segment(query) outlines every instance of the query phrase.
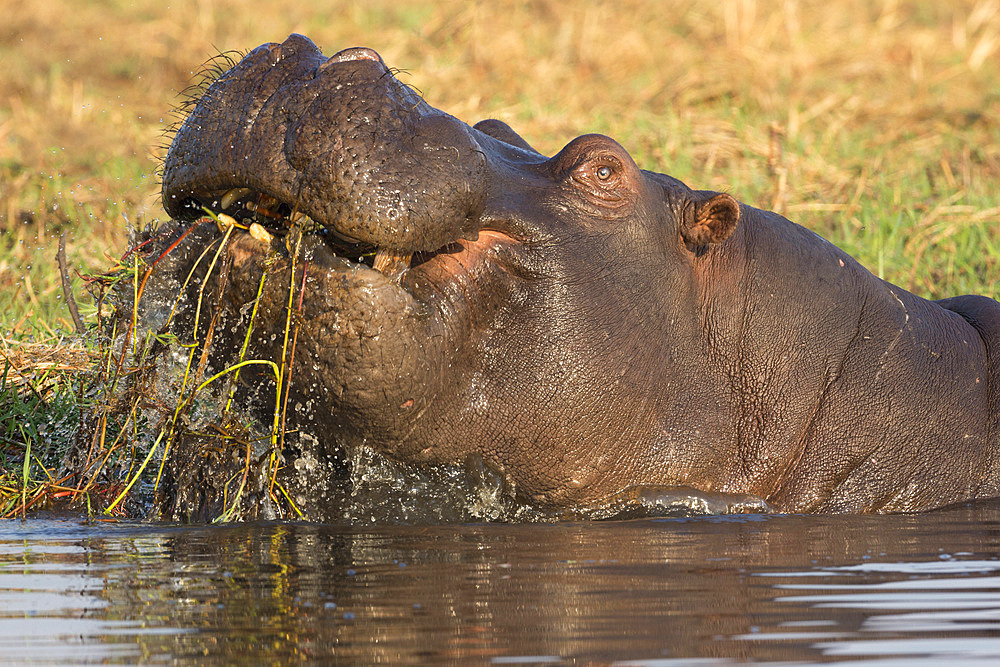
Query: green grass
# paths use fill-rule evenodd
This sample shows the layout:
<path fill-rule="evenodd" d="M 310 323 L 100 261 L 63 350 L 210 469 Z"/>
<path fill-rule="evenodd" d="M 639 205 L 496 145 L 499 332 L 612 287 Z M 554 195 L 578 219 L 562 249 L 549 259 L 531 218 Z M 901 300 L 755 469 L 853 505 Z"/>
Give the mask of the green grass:
<path fill-rule="evenodd" d="M 43 505 L 66 490 L 58 476 L 67 448 L 79 431 L 81 414 L 86 402 L 82 397 L 88 383 L 84 375 L 74 376 L 74 372 L 83 370 L 78 347 L 67 353 L 68 347 L 62 347 L 61 359 L 47 353 L 46 360 L 52 369 L 36 368 L 33 372 L 19 373 L 10 360 L 4 363 L 0 372 L 0 518 L 23 514 L 37 505 Z M 16 351 L 5 345 L 6 354 L 17 358 Z"/>
<path fill-rule="evenodd" d="M 155 174 L 171 109 L 203 61 L 220 50 L 245 49 L 298 32 L 308 33 L 327 53 L 359 44 L 372 46 L 434 105 L 470 123 L 489 116 L 505 120 L 537 148 L 551 155 L 584 131 L 610 134 L 631 152 L 640 166 L 672 174 L 694 187 L 729 192 L 745 203 L 779 212 L 827 237 L 881 277 L 931 299 L 968 292 L 1000 297 L 1000 17 L 989 0 L 886 2 L 839 0 L 776 3 L 726 2 L 469 3 L 458 0 L 307 3 L 260 5 L 250 11 L 234 0 L 8 3 L 0 39 L 0 304 L 0 325 L 7 340 L 53 339 L 72 329 L 54 259 L 59 235 L 67 232 L 74 291 L 90 327 L 96 320 L 85 277 L 109 269 L 128 247 L 128 228 L 163 216 Z M 39 428 L 81 408 L 76 371 L 62 371 L 65 380 L 42 399 L 23 385 L 2 387 L 0 462 L 3 484 L 10 485 L 29 445 L 43 466 L 51 444 Z M 29 460 L 28 478 L 35 483 L 46 476 Z"/>

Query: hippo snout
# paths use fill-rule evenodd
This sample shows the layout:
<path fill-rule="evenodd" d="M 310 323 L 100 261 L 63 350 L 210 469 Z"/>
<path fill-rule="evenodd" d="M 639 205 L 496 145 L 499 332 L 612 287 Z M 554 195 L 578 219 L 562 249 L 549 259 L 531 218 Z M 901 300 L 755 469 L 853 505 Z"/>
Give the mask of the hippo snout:
<path fill-rule="evenodd" d="M 174 137 L 163 168 L 163 207 L 177 219 L 203 216 L 205 209 L 239 218 L 262 212 L 279 227 L 306 216 L 342 239 L 399 255 L 435 250 L 462 237 L 474 237 L 485 194 L 486 163 L 467 125 L 427 105 L 416 91 L 399 81 L 372 48 L 349 48 L 327 59 L 309 39 L 293 34 L 284 43 L 259 46 L 207 87 Z"/>

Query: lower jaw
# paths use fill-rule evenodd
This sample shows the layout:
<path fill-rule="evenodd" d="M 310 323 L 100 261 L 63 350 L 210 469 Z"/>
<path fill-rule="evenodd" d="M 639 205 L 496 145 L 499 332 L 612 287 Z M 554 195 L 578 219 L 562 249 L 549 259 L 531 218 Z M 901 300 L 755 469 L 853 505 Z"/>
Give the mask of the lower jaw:
<path fill-rule="evenodd" d="M 267 241 L 272 234 L 283 235 L 294 228 L 306 231 L 306 235 L 314 235 L 308 230 L 314 230 L 316 235 L 326 240 L 332 253 L 347 260 L 370 267 L 398 285 L 403 284 L 406 273 L 417 265 L 431 262 L 449 255 L 456 264 L 450 264 L 453 270 L 471 273 L 492 245 L 514 242 L 512 238 L 501 232 L 486 229 L 480 230 L 477 240 L 458 239 L 432 252 L 415 253 L 411 250 L 390 249 L 345 236 L 332 227 L 315 221 L 288 205 L 268 195 L 245 188 L 236 188 L 204 198 L 216 212 L 217 220 L 249 229 L 254 236 Z"/>

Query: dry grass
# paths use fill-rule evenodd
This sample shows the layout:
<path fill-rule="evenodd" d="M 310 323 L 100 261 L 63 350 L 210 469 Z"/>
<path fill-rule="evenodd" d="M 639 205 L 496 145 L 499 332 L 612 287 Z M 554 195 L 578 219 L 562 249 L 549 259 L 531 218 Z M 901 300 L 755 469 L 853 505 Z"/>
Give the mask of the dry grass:
<path fill-rule="evenodd" d="M 218 50 L 245 49 L 299 30 L 330 52 L 356 43 L 374 46 L 436 105 L 470 122 L 489 115 L 508 121 L 540 149 L 552 153 L 581 131 L 603 131 L 619 139 L 643 165 L 672 173 L 700 187 L 726 190 L 757 206 L 777 209 L 840 242 L 885 276 L 930 297 L 972 289 L 996 293 L 1000 262 L 1000 127 L 1000 0 L 969 0 L 951 3 L 842 0 L 815 2 L 535 2 L 531 3 L 399 2 L 263 3 L 254 7 L 228 0 L 182 0 L 170 3 L 26 3 L 4 0 L 0 62 L 0 223 L 6 247 L 0 253 L 0 306 L 19 333 L 67 326 L 52 268 L 55 235 L 68 228 L 70 262 L 88 272 L 107 265 L 103 250 L 121 251 L 129 222 L 161 216 L 154 173 L 170 109 L 200 63 Z M 970 227 L 984 256 L 956 262 Z"/>
<path fill-rule="evenodd" d="M 93 363 L 99 359 L 99 355 L 77 342 L 62 339 L 31 342 L 0 338 L 0 366 L 7 366 L 6 386 L 19 391 L 26 388 L 44 397 L 54 386 L 59 376 L 84 372 L 92 369 Z"/>
<path fill-rule="evenodd" d="M 79 412 L 77 396 L 83 382 L 73 386 L 73 378 L 81 373 L 92 372 L 98 357 L 90 350 L 76 342 L 65 339 L 30 342 L 0 338 L 0 518 L 24 513 L 28 508 L 64 495 L 70 490 L 62 484 L 67 480 L 56 478 L 56 467 L 53 463 L 77 432 Z"/>
<path fill-rule="evenodd" d="M 4 395 L 35 386 L 37 404 L 28 412 L 52 416 L 35 380 L 69 372 L 77 362 L 44 368 L 46 347 L 28 348 L 23 341 L 71 330 L 54 259 L 59 233 L 69 231 L 69 260 L 83 275 L 104 270 L 125 250 L 128 227 L 162 216 L 155 173 L 172 107 L 203 61 L 220 50 L 245 49 L 298 32 L 310 35 L 328 54 L 351 45 L 371 45 L 434 105 L 470 122 L 489 116 L 507 121 L 538 149 L 551 154 L 581 132 L 603 132 L 616 138 L 646 167 L 673 174 L 695 187 L 722 190 L 758 207 L 775 209 L 840 244 L 878 274 L 928 298 L 972 291 L 1000 297 L 1000 0 L 920 1 L 872 0 L 594 2 L 406 2 L 248 3 L 225 0 L 75 2 L 0 0 L 0 327 L 9 340 L 3 355 L 10 360 Z M 9 432 L 11 416 L 28 414 L 20 408 L 0 419 Z M 20 456 L 6 444 L 0 446 L 3 459 Z"/>

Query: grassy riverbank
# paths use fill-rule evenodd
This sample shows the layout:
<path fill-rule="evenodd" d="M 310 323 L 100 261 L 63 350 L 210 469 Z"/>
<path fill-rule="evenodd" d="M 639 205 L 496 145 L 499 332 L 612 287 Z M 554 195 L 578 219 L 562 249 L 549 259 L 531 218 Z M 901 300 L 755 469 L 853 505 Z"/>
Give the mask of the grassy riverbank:
<path fill-rule="evenodd" d="M 727 191 L 746 203 L 779 211 L 854 254 L 875 273 L 920 295 L 934 298 L 972 291 L 1000 297 L 1000 4 L 993 0 L 948 3 L 847 0 L 816 2 L 543 2 L 531 3 L 401 2 L 264 4 L 254 7 L 231 0 L 179 0 L 175 2 L 8 2 L 0 35 L 0 328 L 8 370 L 0 387 L 0 489 L 27 498 L 29 489 L 61 493 L 55 469 L 58 452 L 87 398 L 88 341 L 74 338 L 55 259 L 58 237 L 65 232 L 73 285 L 86 326 L 93 326 L 96 312 L 84 290 L 87 276 L 108 269 L 127 250 L 127 228 L 162 216 L 155 173 L 173 106 L 204 60 L 220 50 L 245 49 L 301 31 L 330 53 L 358 43 L 373 47 L 434 105 L 468 122 L 491 116 L 505 120 L 542 151 L 551 154 L 581 132 L 613 135 L 646 167 L 672 174 L 696 187 Z M 52 361 L 63 352 L 74 358 L 73 364 Z M 0 514 L 17 507 L 0 502 Z"/>

